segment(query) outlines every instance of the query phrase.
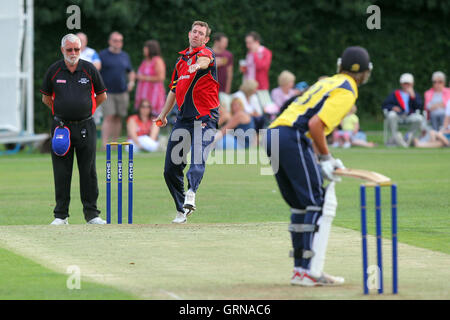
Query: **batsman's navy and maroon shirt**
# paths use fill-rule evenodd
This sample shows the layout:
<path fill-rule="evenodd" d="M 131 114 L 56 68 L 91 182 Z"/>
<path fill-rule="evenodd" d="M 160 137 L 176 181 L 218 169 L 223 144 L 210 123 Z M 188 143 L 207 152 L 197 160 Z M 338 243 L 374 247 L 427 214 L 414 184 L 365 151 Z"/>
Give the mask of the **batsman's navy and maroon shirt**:
<path fill-rule="evenodd" d="M 219 100 L 218 96 L 219 90 L 219 84 L 217 78 L 217 70 L 216 66 L 215 55 L 212 49 L 204 45 L 189 51 L 189 47 L 183 51 L 178 53 L 182 55 L 178 59 L 173 73 L 171 82 L 169 86 L 170 90 L 175 93 L 179 112 L 178 117 L 184 119 L 194 118 L 197 119 L 207 115 L 214 119 L 218 119 L 218 114 Z M 211 62 L 207 69 L 200 69 L 193 73 L 188 72 L 189 66 L 196 63 L 198 58 L 204 56 L 211 58 Z"/>
<path fill-rule="evenodd" d="M 86 119 L 93 115 L 96 109 L 96 103 L 95 96 L 107 91 L 106 90 L 102 77 L 93 64 L 85 60 L 79 59 L 77 67 L 74 73 L 70 72 L 65 63 L 64 60 L 60 60 L 51 65 L 45 74 L 40 92 L 48 96 L 53 96 L 52 111 L 53 115 L 65 120 L 72 121 L 78 121 Z"/>

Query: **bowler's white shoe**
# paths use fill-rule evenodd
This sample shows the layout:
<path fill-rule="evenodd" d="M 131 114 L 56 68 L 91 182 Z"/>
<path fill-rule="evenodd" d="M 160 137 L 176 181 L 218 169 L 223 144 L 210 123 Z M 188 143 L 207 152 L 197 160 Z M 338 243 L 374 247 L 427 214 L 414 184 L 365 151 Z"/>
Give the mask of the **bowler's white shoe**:
<path fill-rule="evenodd" d="M 66 225 L 70 224 L 68 222 L 68 218 L 63 219 L 57 218 L 55 218 L 51 224 L 52 225 Z"/>
<path fill-rule="evenodd" d="M 193 213 L 193 210 L 194 212 L 196 208 L 195 203 L 195 192 L 190 189 L 186 192 L 185 197 L 185 199 L 183 207 L 185 209 L 186 217 Z"/>
<path fill-rule="evenodd" d="M 92 219 L 87 222 L 87 224 L 97 224 L 101 225 L 106 224 L 106 221 L 105 221 L 99 217 L 96 217 Z"/>
<path fill-rule="evenodd" d="M 177 214 L 175 218 L 172 222 L 173 223 L 182 224 L 186 222 L 187 221 L 186 214 L 183 212 L 177 212 Z"/>
<path fill-rule="evenodd" d="M 335 286 L 342 285 L 345 281 L 343 277 L 337 277 L 329 275 L 324 273 L 318 278 L 316 278 L 303 271 L 298 271 L 294 270 L 294 273 L 290 283 L 293 285 L 306 286 L 310 287 L 317 286 Z"/>

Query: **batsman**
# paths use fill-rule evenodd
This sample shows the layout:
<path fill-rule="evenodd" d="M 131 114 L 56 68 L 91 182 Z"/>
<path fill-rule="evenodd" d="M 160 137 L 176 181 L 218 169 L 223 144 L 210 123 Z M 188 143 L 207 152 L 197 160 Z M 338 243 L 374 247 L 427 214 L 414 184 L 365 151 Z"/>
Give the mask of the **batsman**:
<path fill-rule="evenodd" d="M 349 112 L 358 97 L 358 86 L 368 81 L 372 68 L 368 52 L 365 48 L 354 46 L 345 49 L 338 61 L 338 74 L 318 81 L 301 96 L 291 103 L 285 111 L 270 124 L 267 136 L 267 150 L 281 194 L 290 208 L 291 217 L 289 227 L 293 248 L 294 268 L 291 285 L 310 286 L 339 285 L 344 284 L 344 278 L 325 274 L 323 270 L 327 245 L 332 222 L 336 214 L 337 202 L 335 194 L 335 182 L 340 180 L 333 173 L 335 169 L 345 167 L 339 159 L 333 158 L 329 151 L 326 138 Z M 323 187 L 324 178 L 330 181 L 327 187 Z M 279 150 L 276 153 L 270 150 Z"/>

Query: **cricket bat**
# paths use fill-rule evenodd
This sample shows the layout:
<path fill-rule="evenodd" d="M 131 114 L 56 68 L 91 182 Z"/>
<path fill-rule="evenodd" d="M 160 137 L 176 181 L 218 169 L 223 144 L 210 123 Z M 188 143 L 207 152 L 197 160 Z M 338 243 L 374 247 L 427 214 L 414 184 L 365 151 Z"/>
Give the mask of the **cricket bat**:
<path fill-rule="evenodd" d="M 346 169 L 336 169 L 333 174 L 340 176 L 356 178 L 361 179 L 370 183 L 370 184 L 377 185 L 383 185 L 381 186 L 391 185 L 392 183 L 391 179 L 379 173 L 371 171 L 359 169 L 344 168 Z"/>

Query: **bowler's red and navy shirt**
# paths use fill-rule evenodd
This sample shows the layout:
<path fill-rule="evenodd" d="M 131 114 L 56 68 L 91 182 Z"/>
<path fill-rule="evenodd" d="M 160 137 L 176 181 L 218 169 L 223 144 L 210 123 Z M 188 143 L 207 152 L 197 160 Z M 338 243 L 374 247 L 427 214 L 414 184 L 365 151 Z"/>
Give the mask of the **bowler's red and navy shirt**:
<path fill-rule="evenodd" d="M 219 84 L 217 80 L 217 70 L 215 56 L 213 49 L 203 46 L 191 50 L 190 52 L 188 48 L 178 53 L 182 55 L 178 59 L 173 73 L 171 82 L 169 86 L 170 90 L 175 93 L 179 112 L 178 117 L 186 119 L 195 117 L 196 119 L 208 115 L 212 118 L 218 119 L 218 114 L 219 100 L 218 96 L 219 90 Z M 211 62 L 207 69 L 200 69 L 193 73 L 188 72 L 189 66 L 196 63 L 198 58 L 203 56 L 210 58 Z"/>
<path fill-rule="evenodd" d="M 96 109 L 96 104 L 95 95 L 98 95 L 106 91 L 104 83 L 100 74 L 92 63 L 84 60 L 80 59 L 76 69 L 73 73 L 68 70 L 64 60 L 60 60 L 49 67 L 44 77 L 40 91 L 43 94 L 53 97 L 52 114 L 62 119 L 70 121 L 78 121 L 83 120 L 93 115 Z"/>

